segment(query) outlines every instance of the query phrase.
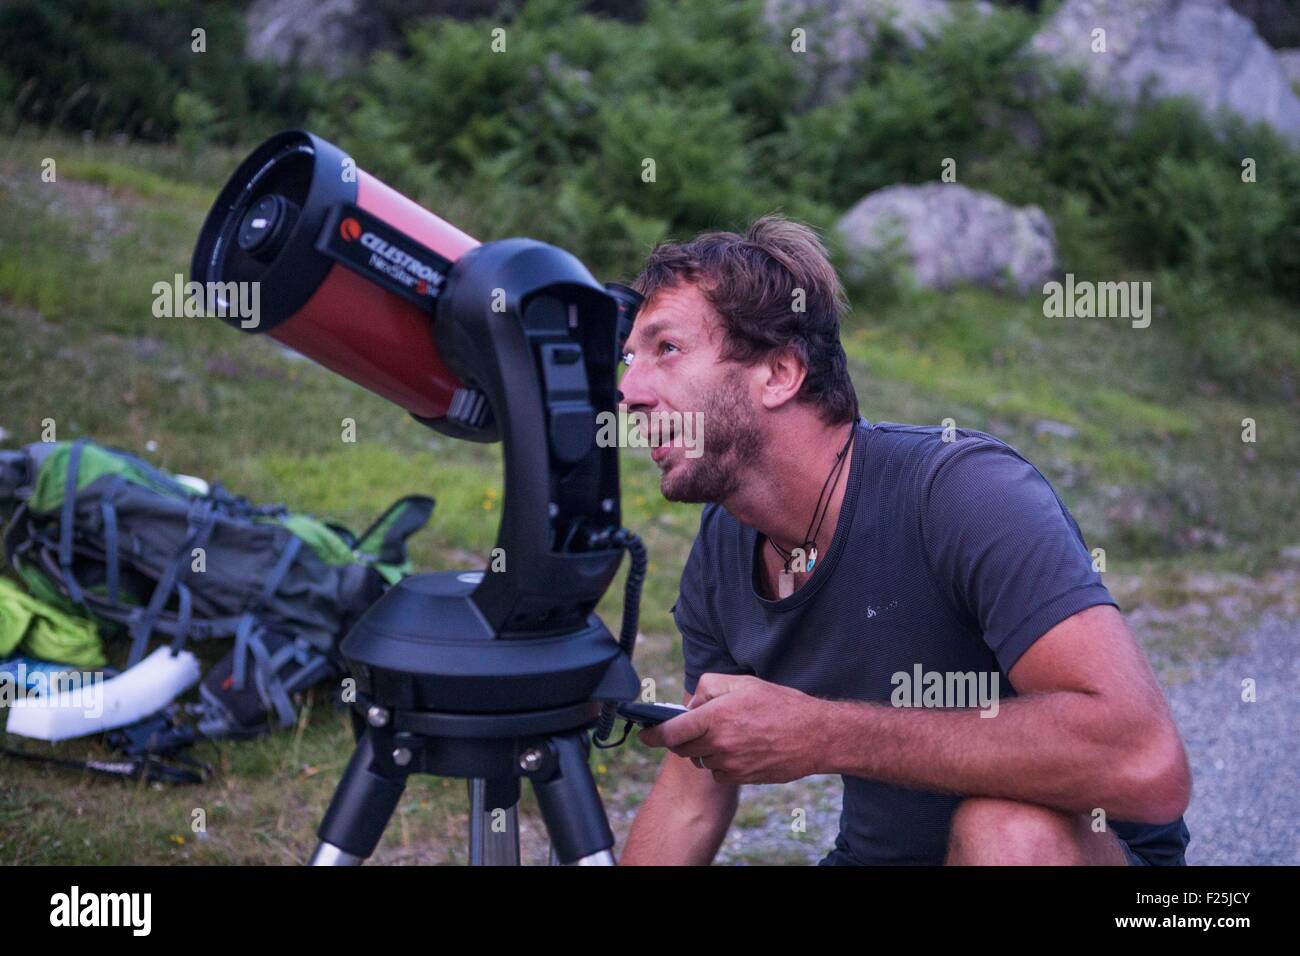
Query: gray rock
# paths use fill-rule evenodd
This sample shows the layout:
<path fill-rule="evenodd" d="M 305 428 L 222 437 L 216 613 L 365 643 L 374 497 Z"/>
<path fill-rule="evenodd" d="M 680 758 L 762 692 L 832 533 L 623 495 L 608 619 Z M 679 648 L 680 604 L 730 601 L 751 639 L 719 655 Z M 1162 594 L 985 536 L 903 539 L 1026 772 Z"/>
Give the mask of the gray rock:
<path fill-rule="evenodd" d="M 1234 10 L 1251 21 L 1265 41 L 1275 48 L 1293 47 L 1300 43 L 1300 4 L 1293 0 L 1230 0 Z"/>
<path fill-rule="evenodd" d="M 944 0 L 765 0 L 764 18 L 788 49 L 793 42 L 792 31 L 798 28 L 805 30 L 807 52 L 797 54 L 800 66 L 814 85 L 814 92 L 806 107 L 820 104 L 836 97 L 852 84 L 858 75 L 859 67 L 869 56 L 883 23 L 891 23 L 911 48 L 922 47 L 929 36 L 943 28 L 959 5 Z M 978 2 L 971 6 L 982 15 L 993 9 L 990 3 Z"/>
<path fill-rule="evenodd" d="M 256 0 L 246 14 L 246 53 L 251 59 L 287 65 L 298 64 L 319 69 L 328 77 L 337 78 L 378 45 L 385 32 L 384 25 L 370 5 L 359 0 Z"/>
<path fill-rule="evenodd" d="M 1290 81 L 1294 91 L 1300 83 L 1300 48 L 1276 50 L 1276 55 L 1284 73 Z"/>
<path fill-rule="evenodd" d="M 914 279 L 920 286 L 944 289 L 965 283 L 992 288 L 1011 287 L 1023 294 L 1040 287 L 1056 268 L 1056 243 L 1052 223 L 1037 206 L 1017 208 L 992 195 L 957 184 L 933 183 L 919 186 L 893 186 L 872 193 L 855 205 L 839 221 L 836 227 L 850 260 L 845 272 L 851 279 L 870 257 L 902 257 L 910 266 Z"/>
<path fill-rule="evenodd" d="M 1191 98 L 1210 114 L 1229 110 L 1251 121 L 1266 122 L 1291 141 L 1300 142 L 1300 102 L 1277 55 L 1260 37 L 1251 22 L 1234 11 L 1225 0 L 1067 0 L 1031 41 L 1030 49 L 1054 62 L 1081 67 L 1095 90 L 1134 101 L 1149 87 L 1149 96 Z M 1105 52 L 1093 52 L 1094 30 L 1105 30 Z"/>
<path fill-rule="evenodd" d="M 1044 419 L 1034 423 L 1033 429 L 1036 436 L 1048 435 L 1068 439 L 1074 438 L 1078 433 L 1076 428 L 1066 423 Z"/>

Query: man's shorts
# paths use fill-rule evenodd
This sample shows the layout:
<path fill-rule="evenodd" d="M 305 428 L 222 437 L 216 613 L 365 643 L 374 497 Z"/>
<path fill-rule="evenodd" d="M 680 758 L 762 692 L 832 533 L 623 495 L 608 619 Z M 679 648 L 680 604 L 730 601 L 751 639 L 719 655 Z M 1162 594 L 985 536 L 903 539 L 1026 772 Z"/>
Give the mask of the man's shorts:
<path fill-rule="evenodd" d="M 1170 823 L 1159 825 L 1139 825 L 1111 821 L 1111 828 L 1124 848 L 1131 865 L 1144 866 L 1186 866 L 1185 852 L 1191 836 L 1182 817 Z"/>
<path fill-rule="evenodd" d="M 1185 851 L 1190 835 L 1182 818 L 1172 823 L 1146 829 L 1141 839 L 1134 840 L 1132 845 L 1116 832 L 1117 839 L 1123 849 L 1130 866 L 1186 866 Z M 865 865 L 837 840 L 837 845 L 817 864 L 825 866 L 846 866 Z M 916 865 L 942 865 L 943 859 L 905 861 Z M 1120 829 L 1135 826 L 1131 824 L 1119 824 Z"/>
<path fill-rule="evenodd" d="M 1179 865 L 1185 865 L 1185 860 L 1181 857 L 1174 863 L 1155 862 L 1144 857 L 1122 840 L 1118 840 L 1124 851 L 1130 866 Z M 847 853 L 839 849 L 833 849 L 817 864 L 823 866 L 847 866 L 860 865 Z M 936 862 L 930 865 L 942 865 Z"/>
<path fill-rule="evenodd" d="M 1150 866 L 1155 865 L 1133 849 L 1128 843 L 1121 839 L 1119 842 L 1125 853 L 1130 866 Z"/>

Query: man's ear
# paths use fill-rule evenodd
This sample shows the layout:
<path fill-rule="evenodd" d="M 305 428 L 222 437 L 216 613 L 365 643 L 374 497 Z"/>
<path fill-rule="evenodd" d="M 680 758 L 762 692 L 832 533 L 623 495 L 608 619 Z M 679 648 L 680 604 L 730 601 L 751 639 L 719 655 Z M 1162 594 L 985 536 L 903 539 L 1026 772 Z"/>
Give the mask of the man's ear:
<path fill-rule="evenodd" d="M 807 374 L 806 367 L 796 352 L 791 349 L 783 349 L 775 352 L 755 367 L 755 371 L 760 375 L 761 399 L 765 408 L 774 410 L 793 400 L 799 393 Z"/>

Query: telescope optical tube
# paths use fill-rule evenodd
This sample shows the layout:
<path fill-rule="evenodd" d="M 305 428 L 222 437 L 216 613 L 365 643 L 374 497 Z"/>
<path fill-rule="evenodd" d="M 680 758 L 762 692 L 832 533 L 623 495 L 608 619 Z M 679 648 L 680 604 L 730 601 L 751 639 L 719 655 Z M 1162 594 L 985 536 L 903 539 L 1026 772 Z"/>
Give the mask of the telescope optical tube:
<path fill-rule="evenodd" d="M 191 280 L 203 284 L 223 321 L 246 331 L 264 333 L 426 420 L 444 418 L 461 383 L 440 357 L 432 332 L 434 307 L 451 266 L 480 242 L 362 170 L 336 146 L 308 132 L 295 130 L 276 134 L 251 153 L 224 186 L 205 221 L 192 259 Z M 248 322 L 224 306 L 243 290 L 230 283 L 257 283 L 258 314 Z"/>

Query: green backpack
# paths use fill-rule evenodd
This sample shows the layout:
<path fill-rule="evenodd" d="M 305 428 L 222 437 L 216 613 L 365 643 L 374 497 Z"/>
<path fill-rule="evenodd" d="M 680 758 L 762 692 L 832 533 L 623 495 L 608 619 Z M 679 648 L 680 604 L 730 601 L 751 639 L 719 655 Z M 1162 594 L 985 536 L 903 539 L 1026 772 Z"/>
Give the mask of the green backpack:
<path fill-rule="evenodd" d="M 260 732 L 257 716 L 274 712 L 281 726 L 293 723 L 292 693 L 337 671 L 336 645 L 355 619 L 389 586 L 411 572 L 405 541 L 427 522 L 435 503 L 430 497 L 408 496 L 391 505 L 363 534 L 278 505 L 256 506 L 214 482 L 205 493 L 127 452 L 80 440 L 29 445 L 21 451 L 0 454 L 0 507 L 14 510 L 3 540 L 8 563 L 36 597 L 69 612 L 85 614 L 101 625 L 101 631 L 122 633 L 132 641 L 127 667 L 141 661 L 152 638 L 161 637 L 178 649 L 193 639 L 234 638 L 234 650 L 204 681 L 200 692 L 214 710 L 210 732 Z"/>

